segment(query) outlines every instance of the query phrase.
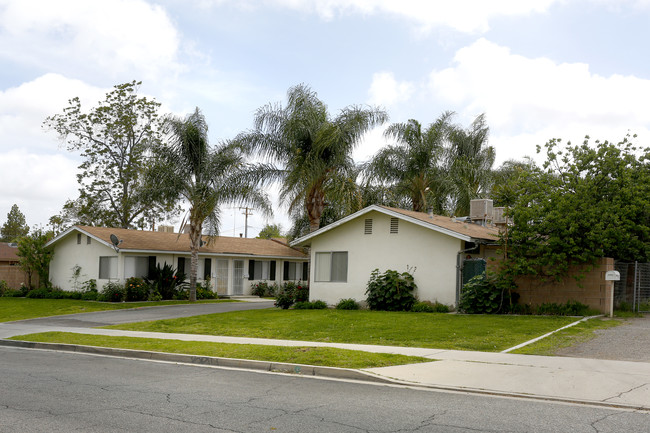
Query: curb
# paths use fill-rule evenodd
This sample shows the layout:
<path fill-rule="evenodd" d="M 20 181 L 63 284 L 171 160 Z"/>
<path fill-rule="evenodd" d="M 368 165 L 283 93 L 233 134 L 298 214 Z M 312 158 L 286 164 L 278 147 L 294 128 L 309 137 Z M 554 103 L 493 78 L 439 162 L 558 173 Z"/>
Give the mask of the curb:
<path fill-rule="evenodd" d="M 271 372 L 294 374 L 305 376 L 314 376 L 379 383 L 388 384 L 396 384 L 393 380 L 359 370 L 331 367 L 252 360 L 169 353 L 113 348 L 57 343 L 48 343 L 0 339 L 0 346 L 60 351 L 119 357 L 189 364 L 194 365 L 235 368 Z"/>
<path fill-rule="evenodd" d="M 548 402 L 576 404 L 615 409 L 619 409 L 649 412 L 650 407 L 619 403 L 615 403 L 593 400 L 581 400 L 568 398 L 498 391 L 476 388 L 445 386 L 403 381 L 381 376 L 361 370 L 263 361 L 157 352 L 55 343 L 47 343 L 0 339 L 0 346 L 81 353 L 87 354 L 188 364 L 193 365 L 231 368 L 319 377 L 360 381 L 387 385 L 404 386 L 451 392 L 457 392 L 497 397 L 516 398 Z"/>

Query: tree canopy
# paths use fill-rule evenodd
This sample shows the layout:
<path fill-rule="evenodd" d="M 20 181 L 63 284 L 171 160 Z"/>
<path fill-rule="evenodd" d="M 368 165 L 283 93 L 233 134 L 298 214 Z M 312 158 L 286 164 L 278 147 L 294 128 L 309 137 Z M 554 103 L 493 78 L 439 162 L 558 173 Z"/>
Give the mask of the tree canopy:
<path fill-rule="evenodd" d="M 50 240 L 51 236 L 47 233 L 40 229 L 36 229 L 32 234 L 21 237 L 18 241 L 18 247 L 17 254 L 19 258 L 19 264 L 23 271 L 27 274 L 28 280 L 28 286 L 32 288 L 32 279 L 34 274 L 38 275 L 40 285 L 47 288 L 50 285 L 48 277 L 49 273 L 49 264 L 53 256 L 53 249 L 50 247 L 46 247 L 46 243 Z"/>
<path fill-rule="evenodd" d="M 27 235 L 29 232 L 29 227 L 26 223 L 26 219 L 24 215 L 20 210 L 17 204 L 13 204 L 7 216 L 7 220 L 0 229 L 0 237 L 3 242 L 15 242 L 20 238 Z"/>
<path fill-rule="evenodd" d="M 627 137 L 618 143 L 596 141 L 593 145 L 587 137 L 581 145 L 568 144 L 563 148 L 559 139 L 550 140 L 544 147 L 546 160 L 543 166 L 521 171 L 511 182 L 510 186 L 514 203 L 508 211 L 513 222 L 502 240 L 508 259 L 508 271 L 515 275 L 526 274 L 555 277 L 563 276 L 571 265 L 590 263 L 601 257 L 611 257 L 615 259 L 647 261 L 650 255 L 650 148 L 638 149 Z"/>
<path fill-rule="evenodd" d="M 237 144 L 225 143 L 215 147 L 210 146 L 208 140 L 208 124 L 198 108 L 185 118 L 170 116 L 165 119 L 166 140 L 155 149 L 155 159 L 148 172 L 149 178 L 156 182 L 169 201 L 184 200 L 189 207 L 188 215 L 181 224 L 181 230 L 187 225 L 189 229 L 191 256 L 190 275 L 190 300 L 196 301 L 196 285 L 198 265 L 198 251 L 201 246 L 204 224 L 210 236 L 218 234 L 220 221 L 220 205 L 229 203 L 252 206 L 262 210 L 267 215 L 271 213 L 271 208 L 265 193 L 258 186 L 259 178 L 258 167 L 245 162 L 243 153 Z"/>
<path fill-rule="evenodd" d="M 69 217 L 73 223 L 83 222 L 106 226 L 128 228 L 143 227 L 159 214 L 172 211 L 173 206 L 162 202 L 156 186 L 147 183 L 142 175 L 147 163 L 147 157 L 151 148 L 160 142 L 159 102 L 136 95 L 141 82 L 134 81 L 115 86 L 98 105 L 87 113 L 83 111 L 79 97 L 72 98 L 63 112 L 46 118 L 43 126 L 56 132 L 70 151 L 80 151 L 83 159 L 77 179 L 79 183 L 79 198 L 68 202 L 61 218 Z"/>
<path fill-rule="evenodd" d="M 306 214 L 311 232 L 318 229 L 324 209 L 332 202 L 345 207 L 348 213 L 360 208 L 361 200 L 358 186 L 355 181 L 357 172 L 351 156 L 352 151 L 362 137 L 369 129 L 386 121 L 389 116 L 382 110 L 357 106 L 347 106 L 335 118 L 329 114 L 326 106 L 308 86 L 301 84 L 289 89 L 287 93 L 287 103 L 284 107 L 278 104 L 267 104 L 256 111 L 253 130 L 239 135 L 237 139 L 248 151 L 272 162 L 274 170 L 267 171 L 267 178 L 281 181 L 280 199 L 287 207 L 296 220 Z"/>
<path fill-rule="evenodd" d="M 265 239 L 278 238 L 283 237 L 281 226 L 278 224 L 266 224 L 260 231 L 257 237 L 259 239 Z"/>

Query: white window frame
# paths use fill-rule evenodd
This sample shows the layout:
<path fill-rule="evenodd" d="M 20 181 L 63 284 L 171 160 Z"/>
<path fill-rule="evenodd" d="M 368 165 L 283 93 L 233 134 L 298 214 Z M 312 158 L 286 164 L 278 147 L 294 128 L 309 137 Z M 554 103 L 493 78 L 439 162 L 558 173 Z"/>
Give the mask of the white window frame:
<path fill-rule="evenodd" d="M 347 282 L 348 266 L 349 255 L 347 251 L 333 251 L 329 252 L 315 252 L 315 263 L 314 282 Z M 344 256 L 345 260 L 343 269 L 336 269 L 332 264 L 340 263 Z"/>

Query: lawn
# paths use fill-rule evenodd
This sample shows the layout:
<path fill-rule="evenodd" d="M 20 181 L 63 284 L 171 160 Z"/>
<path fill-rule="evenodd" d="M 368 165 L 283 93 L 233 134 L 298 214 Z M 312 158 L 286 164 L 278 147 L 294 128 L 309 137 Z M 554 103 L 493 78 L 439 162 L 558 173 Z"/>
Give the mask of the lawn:
<path fill-rule="evenodd" d="M 64 299 L 39 299 L 0 297 L 0 322 L 4 322 L 50 316 L 100 311 L 167 305 L 189 303 L 189 301 L 170 301 L 148 302 L 112 303 Z M 209 301 L 198 301 L 201 302 L 232 302 L 211 300 Z"/>
<path fill-rule="evenodd" d="M 107 328 L 142 331 L 218 335 L 313 341 L 368 344 L 482 351 L 494 352 L 506 349 L 559 328 L 578 319 L 568 317 L 475 315 L 358 311 L 328 310 L 286 310 L 268 309 L 216 314 L 169 320 L 116 325 Z"/>
<path fill-rule="evenodd" d="M 622 320 L 594 318 L 558 332 L 541 340 L 511 352 L 517 354 L 525 354 L 551 356 L 555 354 L 558 349 L 575 345 L 589 340 L 597 336 L 593 331 L 620 325 Z"/>
<path fill-rule="evenodd" d="M 426 358 L 392 354 L 373 353 L 351 350 L 317 347 L 289 347 L 235 344 L 126 337 L 118 337 L 58 332 L 48 332 L 14 337 L 10 338 L 16 340 L 61 343 L 100 347 L 107 347 L 149 351 L 254 360 L 348 368 L 372 368 L 434 361 Z"/>

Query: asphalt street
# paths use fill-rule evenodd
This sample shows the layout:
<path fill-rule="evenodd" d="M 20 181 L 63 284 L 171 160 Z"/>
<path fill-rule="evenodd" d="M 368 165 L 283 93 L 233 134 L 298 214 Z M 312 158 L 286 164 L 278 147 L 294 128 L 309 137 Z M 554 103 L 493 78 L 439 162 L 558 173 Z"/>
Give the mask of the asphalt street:
<path fill-rule="evenodd" d="M 115 431 L 196 432 L 406 432 L 410 431 L 431 432 L 647 432 L 650 418 L 648 413 L 456 393 L 318 379 L 298 376 L 272 374 L 68 353 L 0 347 L 0 432 L 111 432 Z"/>

